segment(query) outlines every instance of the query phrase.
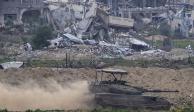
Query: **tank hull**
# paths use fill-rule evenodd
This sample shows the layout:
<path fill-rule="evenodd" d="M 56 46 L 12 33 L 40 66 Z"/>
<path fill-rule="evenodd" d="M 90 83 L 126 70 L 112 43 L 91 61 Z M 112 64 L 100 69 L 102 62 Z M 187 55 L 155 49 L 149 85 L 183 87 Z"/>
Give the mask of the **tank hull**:
<path fill-rule="evenodd" d="M 105 106 L 119 108 L 136 108 L 141 109 L 139 108 L 146 109 L 163 110 L 169 110 L 171 106 L 171 104 L 166 100 L 162 98 L 155 97 L 149 96 L 133 95 L 118 94 L 108 93 L 96 93 L 95 98 L 96 104 L 101 105 L 107 107 Z"/>
<path fill-rule="evenodd" d="M 92 85 L 90 89 L 93 93 L 109 93 L 120 94 L 135 95 L 141 95 L 143 94 L 143 90 L 138 89 L 133 87 L 122 85 L 109 85 L 103 84 L 105 85 Z"/>

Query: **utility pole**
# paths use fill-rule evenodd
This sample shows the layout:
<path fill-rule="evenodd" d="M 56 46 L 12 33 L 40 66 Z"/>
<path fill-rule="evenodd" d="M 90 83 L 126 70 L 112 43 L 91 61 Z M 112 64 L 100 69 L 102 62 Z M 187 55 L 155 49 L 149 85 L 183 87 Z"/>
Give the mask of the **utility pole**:
<path fill-rule="evenodd" d="M 154 7 L 157 7 L 157 0 L 154 0 Z"/>
<path fill-rule="evenodd" d="M 83 15 L 82 19 L 84 19 L 86 15 L 86 0 L 83 4 Z"/>
<path fill-rule="evenodd" d="M 126 0 L 123 0 L 124 9 L 122 13 L 123 13 L 123 16 L 124 18 L 127 10 L 127 5 Z"/>
<path fill-rule="evenodd" d="M 146 0 L 142 0 L 142 8 L 146 7 Z"/>

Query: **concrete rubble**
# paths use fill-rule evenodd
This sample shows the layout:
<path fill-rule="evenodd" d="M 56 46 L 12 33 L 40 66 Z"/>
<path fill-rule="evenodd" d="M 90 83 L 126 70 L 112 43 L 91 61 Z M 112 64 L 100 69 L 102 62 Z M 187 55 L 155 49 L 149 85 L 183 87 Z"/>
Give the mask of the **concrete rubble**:
<path fill-rule="evenodd" d="M 21 62 L 14 61 L 12 62 L 8 62 L 0 64 L 0 68 L 4 69 L 15 68 L 19 68 L 25 63 Z"/>
<path fill-rule="evenodd" d="M 21 25 L 24 23 L 22 19 L 28 11 L 33 10 L 38 11 L 40 17 L 46 19 L 47 22 L 53 25 L 53 27 L 61 32 L 70 33 L 78 37 L 90 38 L 90 40 L 94 36 L 100 36 L 99 39 L 102 40 L 102 38 L 109 40 L 105 34 L 109 32 L 109 28 L 122 29 L 128 30 L 131 29 L 136 29 L 134 30 L 143 29 L 147 25 L 152 24 L 155 20 L 157 23 L 157 28 L 161 23 L 166 22 L 172 27 L 174 31 L 178 31 L 185 37 L 189 37 L 189 33 L 193 33 L 193 29 L 194 11 L 192 10 L 193 4 L 192 0 L 179 1 L 179 0 L 170 1 L 164 0 L 152 0 L 154 1 L 146 0 L 141 1 L 131 0 L 122 0 L 118 1 L 110 0 L 40 0 L 32 2 L 26 1 L 21 0 L 21 1 L 12 2 L 0 1 L 0 26 L 5 27 L 8 21 L 12 20 L 14 25 Z M 25 27 L 28 24 L 24 24 Z"/>
<path fill-rule="evenodd" d="M 105 1 L 97 0 L 79 0 L 75 1 L 63 0 L 60 1 L 56 0 L 45 0 L 44 3 L 49 10 L 46 14 L 49 22 L 54 26 L 54 29 L 58 32 L 58 36 L 52 40 L 48 40 L 50 44 L 49 48 L 61 48 L 65 51 L 62 53 L 66 53 L 68 48 L 69 49 L 76 54 L 84 54 L 89 53 L 101 57 L 137 57 L 153 57 L 168 58 L 170 52 L 166 52 L 157 48 L 152 48 L 155 46 L 148 44 L 145 40 L 152 41 L 152 39 L 157 40 L 163 40 L 169 37 L 161 36 L 161 39 L 157 34 L 156 38 L 149 35 L 149 31 L 145 31 L 140 33 L 138 30 L 144 28 L 144 26 L 152 24 L 154 21 L 158 21 L 160 23 L 166 21 L 174 26 L 175 30 L 180 23 L 180 31 L 184 32 L 184 35 L 187 36 L 188 32 L 193 29 L 189 29 L 191 25 L 191 20 L 192 14 L 191 17 L 184 17 L 180 14 L 182 14 L 186 3 L 182 5 L 178 8 L 176 12 L 172 10 L 167 10 L 168 6 L 165 5 L 165 2 L 157 3 L 152 6 L 147 6 L 147 4 L 137 4 L 132 0 L 125 2 L 121 1 L 118 6 L 119 8 L 115 8 L 116 3 L 112 3 L 111 1 L 103 0 Z M 36 57 L 40 56 L 42 53 L 39 51 L 32 51 L 32 46 L 27 42 L 25 46 L 26 51 L 30 52 L 29 56 Z M 129 4 L 129 7 L 125 7 L 130 12 L 126 12 L 126 9 L 122 9 L 125 4 Z M 20 57 L 25 56 L 25 53 L 20 53 Z M 86 46 L 89 48 L 82 48 L 79 46 Z M 189 15 L 193 13 L 193 11 L 189 11 Z M 187 50 L 190 49 L 192 47 L 188 46 Z M 161 24 L 157 24 L 157 29 Z M 42 51 L 47 54 L 46 51 Z M 144 0 L 148 2 L 150 1 Z"/>

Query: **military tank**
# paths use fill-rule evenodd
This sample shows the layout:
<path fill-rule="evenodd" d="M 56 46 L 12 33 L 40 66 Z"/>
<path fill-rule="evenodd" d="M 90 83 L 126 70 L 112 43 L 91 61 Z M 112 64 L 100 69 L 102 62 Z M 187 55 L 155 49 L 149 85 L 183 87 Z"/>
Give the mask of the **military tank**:
<path fill-rule="evenodd" d="M 159 97 L 149 96 L 145 95 L 144 93 L 152 92 L 156 93 L 165 92 L 177 92 L 179 91 L 159 90 L 148 90 L 140 87 L 136 87 L 128 85 L 127 82 L 127 81 L 122 80 L 123 77 L 128 75 L 128 72 L 120 69 L 108 68 L 106 69 L 104 69 L 96 70 L 96 77 L 95 81 L 91 84 L 91 90 L 94 94 L 95 92 L 95 98 L 96 104 L 103 106 L 113 107 L 118 108 L 139 108 L 148 109 L 165 110 L 169 110 L 172 105 L 169 101 L 164 98 Z"/>

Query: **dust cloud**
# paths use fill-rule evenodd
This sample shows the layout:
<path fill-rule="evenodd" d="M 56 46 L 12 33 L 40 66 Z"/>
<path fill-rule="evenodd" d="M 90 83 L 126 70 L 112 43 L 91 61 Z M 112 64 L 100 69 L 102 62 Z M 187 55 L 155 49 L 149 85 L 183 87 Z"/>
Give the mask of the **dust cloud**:
<path fill-rule="evenodd" d="M 92 100 L 93 100 L 93 96 L 89 91 L 89 86 L 87 82 L 88 81 L 79 81 L 68 83 L 63 86 L 54 81 L 49 81 L 49 88 L 43 88 L 33 83 L 26 84 L 22 86 L 18 87 L 0 83 L 0 106 L 1 108 L 5 108 L 12 111 L 23 111 L 28 109 L 32 109 L 32 110 L 36 109 L 51 110 L 58 109 L 58 110 L 83 109 L 89 109 L 90 106 L 87 104 L 91 104 Z"/>

